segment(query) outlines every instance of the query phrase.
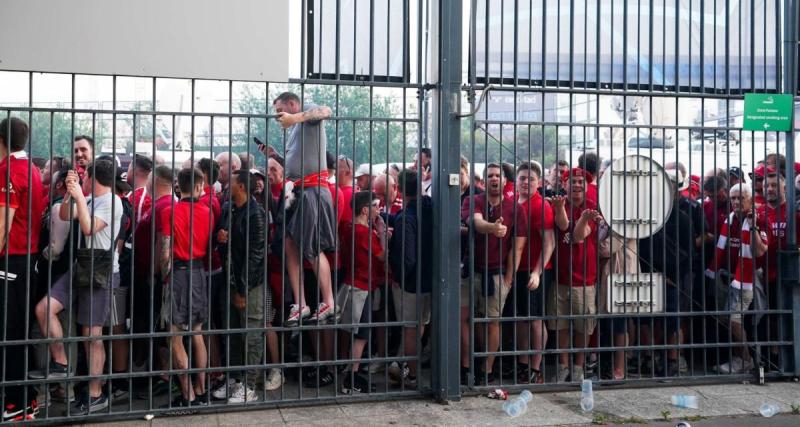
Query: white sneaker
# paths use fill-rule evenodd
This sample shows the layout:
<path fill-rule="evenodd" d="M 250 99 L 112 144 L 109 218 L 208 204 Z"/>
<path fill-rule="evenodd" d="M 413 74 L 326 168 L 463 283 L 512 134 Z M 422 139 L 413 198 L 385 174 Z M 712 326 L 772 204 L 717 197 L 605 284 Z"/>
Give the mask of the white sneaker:
<path fill-rule="evenodd" d="M 736 357 L 731 362 L 727 367 L 728 371 L 725 373 L 736 374 L 751 372 L 754 368 L 754 364 L 751 359 L 747 362 L 744 362 L 742 358 Z"/>
<path fill-rule="evenodd" d="M 270 372 L 264 385 L 265 390 L 270 391 L 275 390 L 279 388 L 284 384 L 285 380 L 284 376 L 282 374 L 281 370 L 276 368 L 271 368 Z"/>
<path fill-rule="evenodd" d="M 248 387 L 241 383 L 236 383 L 231 391 L 231 395 L 228 399 L 228 404 L 240 404 L 248 402 L 254 402 L 258 400 L 258 397 L 256 393 L 252 388 Z"/>
<path fill-rule="evenodd" d="M 368 366 L 369 373 L 374 374 L 384 371 L 385 367 L 385 363 L 383 362 L 371 362 Z"/>
<path fill-rule="evenodd" d="M 730 362 L 719 365 L 718 370 L 719 373 L 724 374 L 738 373 L 742 368 L 743 362 L 741 358 L 735 355 Z"/>
<path fill-rule="evenodd" d="M 229 378 L 213 390 L 211 394 L 214 399 L 220 400 L 227 399 L 229 394 L 229 388 L 232 392 L 232 388 L 236 386 L 236 382 L 233 378 Z"/>
<path fill-rule="evenodd" d="M 584 371 L 583 367 L 578 365 L 574 365 L 571 370 L 570 377 L 571 382 L 582 382 L 584 378 Z"/>
<path fill-rule="evenodd" d="M 558 367 L 555 380 L 554 382 L 559 383 L 565 382 L 568 377 L 569 377 L 570 373 L 569 367 L 567 365 L 563 365 L 559 364 Z"/>

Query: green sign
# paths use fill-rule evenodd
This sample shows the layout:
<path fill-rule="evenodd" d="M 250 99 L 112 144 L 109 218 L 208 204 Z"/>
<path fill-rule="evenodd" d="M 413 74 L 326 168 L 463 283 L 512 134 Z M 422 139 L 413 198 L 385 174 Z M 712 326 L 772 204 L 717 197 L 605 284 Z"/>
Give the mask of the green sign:
<path fill-rule="evenodd" d="M 787 132 L 792 129 L 793 105 L 793 96 L 786 94 L 763 94 L 749 93 L 745 95 L 743 130 L 758 131 L 782 131 Z"/>

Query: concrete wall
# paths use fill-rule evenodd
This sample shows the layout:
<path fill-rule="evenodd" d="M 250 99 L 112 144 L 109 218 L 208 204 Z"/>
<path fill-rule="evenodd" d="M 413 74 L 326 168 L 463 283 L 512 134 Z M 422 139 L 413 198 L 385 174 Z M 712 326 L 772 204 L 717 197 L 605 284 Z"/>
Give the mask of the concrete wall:
<path fill-rule="evenodd" d="M 289 2 L 280 0 L 108 0 L 2 0 L 0 11 L 0 70 L 20 70 L 222 79 L 284 81 L 288 78 L 289 36 Z"/>

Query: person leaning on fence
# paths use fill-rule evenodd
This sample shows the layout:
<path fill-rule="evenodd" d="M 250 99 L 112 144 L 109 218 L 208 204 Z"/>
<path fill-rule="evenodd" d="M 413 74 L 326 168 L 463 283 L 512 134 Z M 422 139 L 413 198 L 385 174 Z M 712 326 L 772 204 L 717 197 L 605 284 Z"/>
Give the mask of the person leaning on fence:
<path fill-rule="evenodd" d="M 22 119 L 11 117 L 0 121 L 0 199 L 0 278 L 0 307 L 4 310 L 0 318 L 0 333 L 6 341 L 24 340 L 26 336 L 26 325 L 29 303 L 27 299 L 27 284 L 36 282 L 34 264 L 37 255 L 41 220 L 45 207 L 41 197 L 43 193 L 41 179 L 38 169 L 32 166 L 25 151 L 29 135 L 29 127 Z M 16 386 L 5 386 L 0 388 L 4 395 L 2 422 L 34 419 L 38 411 L 36 387 Z M 4 381 L 25 380 L 26 353 L 25 345 L 11 345 L 4 347 L 4 355 L 0 360 L 0 373 L 4 373 Z"/>
<path fill-rule="evenodd" d="M 120 232 L 123 209 L 121 201 L 112 189 L 115 185 L 114 165 L 108 160 L 97 160 L 87 167 L 86 176 L 81 188 L 77 172 L 70 170 L 66 179 L 67 193 L 60 209 L 61 220 L 75 219 L 79 224 L 80 233 L 73 275 L 66 274 L 60 277 L 50 290 L 49 294 L 38 303 L 35 312 L 40 328 L 48 337 L 56 340 L 50 345 L 52 361 L 44 371 L 31 371 L 30 378 L 65 378 L 68 374 L 68 361 L 63 342 L 58 341 L 63 337 L 63 331 L 58 315 L 62 310 L 69 309 L 77 304 L 77 323 L 81 325 L 83 335 L 92 338 L 84 343 L 86 351 L 89 376 L 97 378 L 103 374 L 105 359 L 105 344 L 100 338 L 110 315 L 115 317 L 117 308 L 111 291 L 119 285 L 119 267 L 115 241 Z M 101 379 L 91 379 L 89 383 L 87 394 L 77 400 L 70 409 L 70 415 L 85 415 L 108 408 L 108 398 L 103 394 Z M 89 198 L 84 197 L 84 193 L 91 193 Z"/>
<path fill-rule="evenodd" d="M 158 257 L 163 284 L 163 302 L 160 318 L 166 328 L 175 335 L 171 335 L 172 368 L 178 370 L 190 369 L 188 354 L 183 344 L 185 336 L 177 334 L 186 331 L 200 332 L 208 316 L 208 285 L 202 273 L 203 261 L 208 249 L 211 231 L 209 222 L 213 220 L 209 207 L 198 201 L 203 191 L 203 175 L 198 169 L 181 169 L 177 176 L 181 194 L 181 199 L 160 212 L 160 223 L 157 232 L 161 250 Z M 178 374 L 181 394 L 163 408 L 182 408 L 206 404 L 205 396 L 206 374 L 200 373 L 193 387 L 190 377 L 185 374 Z M 193 351 L 192 356 L 195 368 L 205 368 L 207 360 L 207 353 L 203 335 L 190 335 Z"/>
<path fill-rule="evenodd" d="M 468 328 L 470 291 L 474 292 L 475 311 L 477 316 L 496 318 L 500 317 L 524 248 L 527 222 L 524 208 L 517 206 L 514 200 L 503 197 L 505 180 L 501 166 L 496 163 L 490 163 L 486 168 L 487 192 L 473 196 L 474 211 L 471 210 L 469 197 L 463 202 L 461 210 L 462 220 L 468 221 L 475 231 L 474 256 L 475 281 L 471 284 L 467 281 L 462 283 L 461 296 L 462 317 L 461 328 Z M 481 343 L 487 352 L 492 353 L 498 350 L 500 342 L 500 322 L 493 321 L 488 324 L 488 334 L 483 333 L 483 322 L 475 326 L 476 339 L 480 342 L 488 335 L 488 342 Z M 495 355 L 487 356 L 484 369 L 479 369 L 478 381 L 490 383 L 496 379 L 493 370 Z M 462 340 L 470 338 L 462 333 Z M 462 356 L 462 368 L 465 361 Z M 462 349 L 466 345 L 462 341 Z"/>
<path fill-rule="evenodd" d="M 597 241 L 597 223 L 602 219 L 595 203 L 587 197 L 586 187 L 592 180 L 591 174 L 581 168 L 572 168 L 561 175 L 562 186 L 567 192 L 567 196 L 554 196 L 551 200 L 557 232 L 558 256 L 558 285 L 550 291 L 548 305 L 549 315 L 562 316 L 586 316 L 574 319 L 558 318 L 549 322 L 550 329 L 558 330 L 558 348 L 565 349 L 572 348 L 587 349 L 588 340 L 594 331 L 596 323 Z M 569 379 L 573 382 L 583 381 L 585 353 L 581 352 L 575 353 L 574 365 L 569 365 L 570 353 L 562 352 L 559 356 L 559 360 L 556 381 L 563 382 Z"/>
<path fill-rule="evenodd" d="M 395 215 L 394 227 L 389 246 L 389 262 L 396 285 L 392 290 L 393 302 L 400 321 L 407 322 L 419 322 L 418 325 L 408 325 L 403 328 L 403 340 L 400 354 L 411 357 L 417 354 L 417 337 L 423 335 L 431 319 L 431 305 L 433 245 L 425 243 L 426 238 L 433 235 L 433 206 L 430 196 L 418 196 L 419 190 L 417 173 L 410 170 L 402 170 L 398 176 L 399 189 L 405 204 L 404 208 Z M 395 380 L 403 381 L 408 388 L 415 388 L 417 384 L 418 368 L 416 362 L 410 360 L 408 373 L 402 378 L 404 370 L 399 370 L 400 374 Z"/>
<path fill-rule="evenodd" d="M 359 372 L 360 364 L 357 360 L 361 359 L 370 336 L 369 324 L 371 320 L 372 292 L 378 289 L 384 280 L 384 264 L 387 255 L 386 226 L 379 214 L 379 201 L 371 191 L 360 191 L 353 196 L 355 208 L 353 222 L 342 225 L 342 232 L 340 236 L 342 260 L 345 271 L 344 282 L 337 295 L 337 303 L 341 313 L 340 323 L 345 330 L 353 332 L 353 342 L 350 357 L 355 361 L 345 373 L 345 377 L 342 383 L 342 392 L 346 394 L 374 392 L 374 387 Z M 340 342 L 350 342 L 350 338 L 345 335 Z"/>
<path fill-rule="evenodd" d="M 134 282 L 133 289 L 134 307 L 144 308 L 142 312 L 138 310 L 132 318 L 132 328 L 134 332 L 143 333 L 159 332 L 163 329 L 158 321 L 162 305 L 162 277 L 158 255 L 161 251 L 159 239 L 153 240 L 156 232 L 161 226 L 161 212 L 172 205 L 177 201 L 173 193 L 174 171 L 166 165 L 157 165 L 151 174 L 147 188 L 152 189 L 153 199 L 151 211 L 146 212 L 134 230 Z M 160 337 L 153 339 L 139 339 L 134 341 L 134 365 L 151 367 L 156 370 L 167 370 L 169 366 L 166 337 Z M 170 381 L 168 375 L 162 375 L 153 385 L 153 396 L 162 395 L 170 390 Z M 149 390 L 139 394 L 139 398 L 148 398 Z"/>
<path fill-rule="evenodd" d="M 313 104 L 302 105 L 298 96 L 290 92 L 283 92 L 273 102 L 277 115 L 276 120 L 289 132 L 286 143 L 285 174 L 287 180 L 285 190 L 285 216 L 284 221 L 286 233 L 284 244 L 287 270 L 294 300 L 286 324 L 295 325 L 302 319 L 321 322 L 327 321 L 335 315 L 335 305 L 332 286 L 330 262 L 322 254 L 336 250 L 334 229 L 336 220 L 332 197 L 327 180 L 326 138 L 324 122 L 331 114 L 330 108 Z M 301 289 L 300 275 L 303 259 L 311 263 L 318 281 L 321 300 L 313 316 L 305 301 L 305 296 Z"/>
<path fill-rule="evenodd" d="M 544 316 L 544 303 L 546 292 L 542 276 L 549 263 L 555 247 L 553 212 L 549 202 L 545 200 L 538 191 L 541 184 L 542 168 L 537 162 L 526 162 L 517 167 L 516 186 L 518 197 L 517 202 L 520 209 L 525 209 L 528 233 L 527 243 L 522 253 L 515 286 L 511 291 L 516 305 L 516 316 Z M 531 349 L 541 351 L 546 347 L 548 335 L 542 319 L 521 322 L 516 331 L 518 350 L 527 351 Z M 542 358 L 542 353 L 531 355 L 520 355 L 518 359 L 518 383 L 544 383 L 540 370 Z"/>
<path fill-rule="evenodd" d="M 265 332 L 261 328 L 271 328 L 275 315 L 271 288 L 266 283 L 265 259 L 268 245 L 266 238 L 269 218 L 263 207 L 252 197 L 252 191 L 255 187 L 255 176 L 248 171 L 240 170 L 233 174 L 229 186 L 231 198 L 229 204 L 223 205 L 223 212 L 215 237 L 218 249 L 223 256 L 225 271 L 229 278 L 231 303 L 230 310 L 230 325 L 232 329 L 248 328 L 247 333 L 230 335 L 230 366 L 249 366 L 247 372 L 233 371 L 230 378 L 211 393 L 215 399 L 227 399 L 228 403 L 239 404 L 259 400 L 255 388 L 261 370 L 252 367 L 263 363 L 265 337 L 271 363 L 279 363 L 278 334 L 270 329 Z M 275 390 L 283 384 L 283 377 L 280 369 L 272 368 L 264 385 L 266 390 Z"/>
<path fill-rule="evenodd" d="M 788 206 L 786 202 L 786 190 L 787 184 L 783 175 L 784 171 L 767 166 L 764 172 L 764 192 L 765 202 L 756 212 L 758 228 L 766 232 L 768 237 L 768 250 L 765 256 L 758 261 L 759 268 L 763 270 L 769 310 L 785 309 L 778 304 L 782 301 L 779 295 L 787 284 L 781 281 L 778 258 L 780 250 L 786 249 L 788 243 L 787 224 L 789 215 L 795 215 L 795 221 L 800 220 L 800 212 L 794 207 Z M 779 325 L 782 315 L 768 314 L 759 325 L 758 336 L 771 341 L 780 340 L 779 333 Z M 770 346 L 767 364 L 767 371 L 773 371 L 787 365 L 781 364 L 778 346 Z M 800 227 L 796 227 L 796 233 L 800 237 Z M 767 162 L 769 166 L 770 161 L 768 156 Z"/>
<path fill-rule="evenodd" d="M 757 228 L 757 218 L 752 203 L 752 190 L 744 184 L 739 183 L 730 188 L 730 198 L 732 211 L 723 226 L 718 241 L 716 260 L 725 255 L 729 256 L 734 273 L 727 293 L 727 304 L 724 309 L 732 311 L 730 318 L 731 335 L 734 342 L 747 342 L 747 337 L 743 321 L 744 313 L 753 305 L 756 288 L 763 295 L 762 283 L 757 283 L 756 264 L 755 260 L 767 251 L 767 234 Z M 755 368 L 748 347 L 744 346 L 739 349 L 739 355 L 734 357 L 730 362 L 719 365 L 717 371 L 724 374 L 749 372 Z M 738 248 L 725 253 L 726 240 L 739 242 L 730 246 Z M 765 302 L 763 297 L 760 301 Z"/>

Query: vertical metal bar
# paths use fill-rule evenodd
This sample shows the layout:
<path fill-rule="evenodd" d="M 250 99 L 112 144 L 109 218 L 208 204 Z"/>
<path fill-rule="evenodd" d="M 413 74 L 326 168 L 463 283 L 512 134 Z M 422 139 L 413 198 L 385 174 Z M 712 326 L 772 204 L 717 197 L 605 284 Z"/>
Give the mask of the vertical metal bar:
<path fill-rule="evenodd" d="M 796 377 L 800 371 L 800 287 L 797 282 L 797 270 L 798 255 L 796 229 L 796 215 L 787 214 L 787 230 L 788 234 L 785 260 L 783 268 L 791 271 L 783 285 L 788 288 L 784 294 L 788 296 L 791 291 L 792 317 L 791 321 L 786 317 L 787 328 L 790 322 L 793 326 L 793 343 L 792 356 L 790 359 L 790 348 L 782 347 L 784 370 L 794 370 Z M 797 34 L 798 9 L 797 0 L 785 0 L 784 26 L 783 43 L 784 47 L 783 66 L 783 92 L 792 95 L 793 100 L 797 94 L 797 51 L 798 45 Z M 786 153 L 787 165 L 786 169 L 787 195 L 787 212 L 795 212 L 796 197 L 790 186 L 794 183 L 795 177 L 794 168 L 790 166 L 795 158 L 795 139 L 794 120 L 790 129 L 786 134 Z M 789 360 L 793 361 L 791 368 L 786 365 Z"/>
<path fill-rule="evenodd" d="M 432 388 L 435 397 L 440 400 L 451 400 L 460 398 L 459 375 L 459 365 L 451 362 L 459 347 L 459 335 L 448 332 L 459 328 L 460 296 L 459 261 L 450 255 L 451 248 L 459 246 L 459 224 L 451 219 L 459 216 L 459 186 L 448 186 L 448 175 L 460 173 L 460 120 L 457 116 L 462 75 L 462 4 L 460 0 L 442 0 L 438 7 L 434 4 L 432 9 L 438 13 L 437 44 L 438 51 L 436 105 L 435 114 L 439 140 L 434 144 L 432 162 L 436 169 L 433 174 L 434 220 L 435 239 L 434 248 L 432 307 L 437 307 L 433 321 Z"/>

